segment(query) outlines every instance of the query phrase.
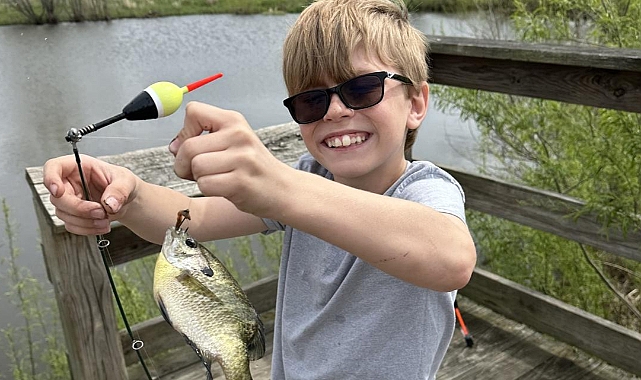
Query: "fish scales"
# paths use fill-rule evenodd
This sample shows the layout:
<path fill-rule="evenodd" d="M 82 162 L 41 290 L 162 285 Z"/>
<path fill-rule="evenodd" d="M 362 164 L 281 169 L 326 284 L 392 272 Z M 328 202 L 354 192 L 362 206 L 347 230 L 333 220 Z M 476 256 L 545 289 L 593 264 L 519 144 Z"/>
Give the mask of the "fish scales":
<path fill-rule="evenodd" d="M 172 327 L 184 336 L 188 343 L 200 357 L 207 370 L 207 379 L 211 379 L 211 364 L 218 361 L 227 380 L 252 380 L 248 360 L 256 360 L 264 355 L 265 345 L 263 324 L 241 287 L 220 261 L 204 247 L 179 228 L 172 227 L 167 230 L 163 246 L 156 263 L 153 289 L 154 297 L 160 308 L 163 316 Z"/>

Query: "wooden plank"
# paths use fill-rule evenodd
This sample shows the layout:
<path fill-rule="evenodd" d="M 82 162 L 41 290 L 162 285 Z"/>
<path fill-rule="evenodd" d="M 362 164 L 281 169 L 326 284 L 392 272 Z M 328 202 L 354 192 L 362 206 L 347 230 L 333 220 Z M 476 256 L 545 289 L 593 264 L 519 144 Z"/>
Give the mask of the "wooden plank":
<path fill-rule="evenodd" d="M 65 340 L 71 377 L 77 379 L 114 380 L 127 380 L 121 346 L 119 340 L 111 288 L 105 272 L 103 262 L 94 238 L 69 234 L 56 234 L 50 227 L 48 216 L 34 198 L 36 214 L 40 230 L 43 256 L 49 279 L 53 287 Z"/>
<path fill-rule="evenodd" d="M 467 347 L 459 331 L 455 332 L 440 369 L 436 376 L 437 380 L 486 379 L 516 380 L 537 379 L 615 380 L 636 378 L 631 374 L 608 364 L 584 352 L 505 317 L 459 294 L 458 301 L 465 322 L 474 339 L 475 345 L 471 348 Z"/>
<path fill-rule="evenodd" d="M 575 66 L 532 62 L 514 62 L 510 60 L 470 57 L 432 53 L 431 68 L 432 81 L 437 84 L 490 91 L 514 95 L 553 100 L 569 103 L 633 112 L 641 112 L 641 72 Z"/>
<path fill-rule="evenodd" d="M 464 189 L 466 196 L 466 207 L 547 232 L 628 258 L 641 262 L 641 231 L 633 231 L 624 235 L 621 230 L 612 228 L 606 231 L 594 215 L 584 214 L 577 217 L 571 217 L 584 207 L 584 202 L 574 198 L 551 192 L 536 189 L 525 186 L 512 184 L 500 180 L 478 175 L 474 175 L 443 166 L 441 166 L 456 178 Z"/>
<path fill-rule="evenodd" d="M 531 43 L 516 41 L 455 37 L 427 35 L 430 45 L 430 50 L 432 54 L 496 59 L 501 60 L 509 60 L 515 62 L 531 62 L 617 70 L 641 72 L 641 49 L 628 49 L 582 45 L 571 45 L 536 43 Z"/>
<path fill-rule="evenodd" d="M 461 294 L 509 318 L 526 325 L 596 356 L 613 365 L 637 375 L 641 375 L 641 363 L 638 355 L 641 350 L 641 334 L 633 331 L 542 294 L 484 270 L 476 268 L 469 284 L 460 291 Z"/>
<path fill-rule="evenodd" d="M 641 50 L 586 46 L 572 46 L 553 44 L 534 44 L 512 41 L 436 36 L 428 36 L 431 46 L 429 56 L 431 75 L 431 81 L 438 84 L 546 99 L 633 112 L 641 112 Z"/>

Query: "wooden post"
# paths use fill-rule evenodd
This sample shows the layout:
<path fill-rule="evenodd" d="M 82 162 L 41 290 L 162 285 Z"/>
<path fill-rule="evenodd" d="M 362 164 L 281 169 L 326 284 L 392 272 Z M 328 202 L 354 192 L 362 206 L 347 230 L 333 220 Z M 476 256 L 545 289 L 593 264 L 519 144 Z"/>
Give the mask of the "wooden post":
<path fill-rule="evenodd" d="M 71 234 L 67 232 L 56 232 L 51 223 L 50 217 L 39 200 L 38 193 L 34 190 L 34 202 L 42 240 L 42 250 L 50 281 L 54 288 L 66 344 L 70 370 L 73 379 L 111 380 L 127 380 L 127 373 L 115 316 L 113 296 L 101 257 L 94 237 L 85 237 Z"/>

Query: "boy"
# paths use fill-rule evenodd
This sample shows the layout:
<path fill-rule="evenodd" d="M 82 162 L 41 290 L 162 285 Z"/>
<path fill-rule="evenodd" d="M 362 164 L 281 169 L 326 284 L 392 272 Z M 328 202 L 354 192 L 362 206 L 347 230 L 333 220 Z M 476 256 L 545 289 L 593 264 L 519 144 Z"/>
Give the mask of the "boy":
<path fill-rule="evenodd" d="M 196 181 L 204 197 L 191 199 L 169 189 L 147 184 L 127 170 L 85 156 L 83 162 L 91 193 L 103 203 L 83 201 L 73 156 L 49 160 L 44 167 L 45 181 L 58 214 L 70 232 L 80 234 L 106 234 L 111 220 L 118 220 L 146 240 L 161 244 L 166 228 L 174 223 L 177 210 L 189 208 L 192 217 L 189 230 L 194 238 L 203 241 L 285 229 L 277 302 L 271 379 L 336 379 L 350 377 L 365 379 L 433 379 L 454 331 L 453 303 L 456 290 L 467 284 L 475 264 L 475 248 L 464 220 L 463 191 L 453 178 L 429 162 L 406 162 L 403 152 L 413 144 L 415 132 L 426 115 L 428 98 L 425 37 L 410 25 L 404 3 L 387 0 L 318 0 L 303 11 L 284 42 L 283 72 L 290 97 L 283 102 L 300 126 L 300 131 L 309 153 L 300 159 L 297 170 L 278 161 L 262 144 L 241 114 L 194 102 L 187 104 L 184 126 L 168 148 L 175 156 L 175 174 Z"/>

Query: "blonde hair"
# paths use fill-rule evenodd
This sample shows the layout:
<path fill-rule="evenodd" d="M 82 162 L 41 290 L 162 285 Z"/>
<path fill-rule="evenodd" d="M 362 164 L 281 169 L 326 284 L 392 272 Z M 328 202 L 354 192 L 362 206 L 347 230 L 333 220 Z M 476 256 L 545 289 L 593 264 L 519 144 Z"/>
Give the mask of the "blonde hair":
<path fill-rule="evenodd" d="M 429 75 L 427 63 L 428 44 L 424 34 L 410 24 L 408 10 L 402 0 L 317 0 L 305 9 L 290 30 L 285 40 L 283 50 L 283 71 L 284 79 L 289 95 L 295 94 L 314 87 L 323 87 L 322 79 L 329 79 L 341 83 L 355 76 L 355 71 L 351 64 L 351 55 L 357 47 L 362 47 L 368 56 L 377 57 L 383 64 L 396 68 L 398 73 L 411 79 L 416 90 L 420 91 L 421 82 L 427 81 Z M 415 140 L 415 130 L 409 130 L 405 145 L 406 150 L 412 146 Z"/>

